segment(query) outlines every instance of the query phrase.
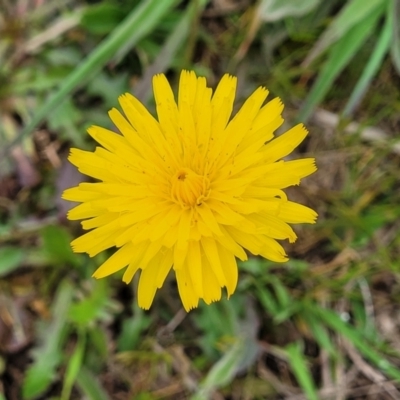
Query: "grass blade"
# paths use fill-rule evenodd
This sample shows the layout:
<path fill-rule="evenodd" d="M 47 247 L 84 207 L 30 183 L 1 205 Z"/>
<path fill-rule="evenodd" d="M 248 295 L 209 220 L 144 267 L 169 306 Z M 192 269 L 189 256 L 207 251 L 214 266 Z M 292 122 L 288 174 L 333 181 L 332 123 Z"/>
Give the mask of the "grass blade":
<path fill-rule="evenodd" d="M 400 2 L 397 0 L 391 0 L 391 9 L 389 12 L 393 18 L 393 37 L 391 49 L 391 54 L 393 63 L 398 73 L 400 74 Z"/>
<path fill-rule="evenodd" d="M 187 39 L 190 33 L 193 29 L 193 23 L 195 20 L 201 13 L 209 1 L 210 0 L 197 0 L 190 3 L 187 9 L 179 21 L 170 35 L 166 40 L 164 45 L 154 61 L 146 70 L 142 78 L 136 85 L 134 91 L 135 96 L 145 103 L 148 99 L 151 93 L 151 88 L 152 78 L 155 74 L 163 72 L 172 62 L 177 52 L 180 50 L 183 43 L 187 43 Z"/>
<path fill-rule="evenodd" d="M 330 53 L 329 57 L 311 90 L 310 94 L 307 98 L 305 103 L 300 111 L 298 119 L 304 122 L 309 118 L 315 108 L 325 96 L 331 87 L 336 78 L 347 65 L 368 37 L 373 33 L 373 29 L 382 13 L 374 13 L 354 27 L 334 45 Z"/>
<path fill-rule="evenodd" d="M 165 0 L 161 2 L 157 0 L 148 0 L 143 2 L 129 14 L 125 20 L 71 73 L 61 86 L 36 113 L 31 121 L 19 134 L 3 152 L 0 159 L 4 158 L 10 148 L 19 142 L 36 128 L 45 118 L 51 112 L 74 90 L 81 84 L 102 68 L 116 54 L 120 56 L 129 48 L 135 44 L 152 30 L 166 13 L 176 2 L 176 0 Z"/>
<path fill-rule="evenodd" d="M 307 365 L 307 363 L 303 354 L 300 343 L 293 343 L 286 347 L 287 354 L 294 374 L 300 386 L 301 386 L 309 400 L 318 400 L 317 390 L 316 389 L 312 377 L 312 375 Z"/>
<path fill-rule="evenodd" d="M 303 66 L 306 67 L 310 65 L 313 61 L 330 47 L 334 43 L 346 35 L 351 29 L 369 19 L 372 14 L 376 14 L 378 9 L 382 7 L 386 2 L 386 0 L 371 0 L 365 3 L 365 0 L 354 0 L 348 3 L 344 6 L 339 14 L 324 32 L 304 61 Z"/>
<path fill-rule="evenodd" d="M 325 326 L 312 313 L 306 313 L 302 316 L 305 320 L 315 339 L 321 348 L 326 350 L 330 356 L 335 357 L 336 355 L 336 351 L 334 346 L 329 336 L 329 334 Z"/>
<path fill-rule="evenodd" d="M 68 400 L 70 397 L 71 391 L 82 365 L 85 347 L 86 341 L 86 333 L 82 328 L 79 332 L 78 339 L 75 349 L 71 357 L 70 357 L 65 375 L 64 384 L 62 391 L 61 400 Z"/>
<path fill-rule="evenodd" d="M 336 313 L 331 310 L 325 309 L 315 305 L 309 305 L 311 312 L 315 315 L 329 327 L 333 330 L 347 338 L 365 357 L 373 363 L 384 373 L 391 378 L 397 380 L 395 381 L 400 382 L 400 370 L 393 365 L 376 351 L 373 348 L 363 335 L 353 327 L 341 319 Z"/>
<path fill-rule="evenodd" d="M 22 399 L 33 399 L 44 393 L 52 382 L 56 374 L 56 371 L 61 361 L 61 351 L 62 341 L 65 336 L 65 331 L 68 326 L 66 321 L 73 293 L 73 287 L 67 280 L 60 285 L 53 310 L 54 317 L 50 325 L 48 326 L 46 339 L 41 347 L 37 349 L 34 355 L 35 361 L 28 369 L 25 376 L 22 387 Z"/>
<path fill-rule="evenodd" d="M 379 69 L 385 56 L 389 50 L 393 28 L 394 18 L 389 6 L 388 8 L 387 16 L 378 41 L 371 56 L 368 61 L 359 80 L 358 81 L 344 109 L 343 114 L 344 116 L 348 116 L 353 113 L 356 107 L 360 104 L 374 76 L 375 76 Z"/>

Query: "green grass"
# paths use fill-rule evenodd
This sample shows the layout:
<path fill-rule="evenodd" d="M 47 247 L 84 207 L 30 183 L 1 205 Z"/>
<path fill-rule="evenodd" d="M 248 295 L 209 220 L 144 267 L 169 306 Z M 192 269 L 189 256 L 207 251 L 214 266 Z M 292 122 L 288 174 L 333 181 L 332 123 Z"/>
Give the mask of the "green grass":
<path fill-rule="evenodd" d="M 244 8 L 218 9 L 205 0 L 189 2 L 128 0 L 121 6 L 117 0 L 90 2 L 71 0 L 65 3 L 28 1 L 25 8 L 10 2 L 0 13 L 0 399 L 132 399 L 227 398 L 276 399 L 302 395 L 309 399 L 332 399 L 341 391 L 346 399 L 358 394 L 366 399 L 383 398 L 388 392 L 400 396 L 400 374 L 397 307 L 400 297 L 398 170 L 399 159 L 394 146 L 398 140 L 400 107 L 399 10 L 395 0 L 328 2 L 304 0 L 294 9 L 289 1 L 261 1 Z M 195 69 L 214 85 L 226 70 L 239 76 L 238 104 L 259 85 L 266 85 L 273 96 L 280 96 L 286 105 L 286 122 L 306 121 L 310 134 L 300 152 L 317 158 L 318 172 L 288 194 L 317 210 L 320 216 L 316 226 L 296 227 L 299 239 L 289 248 L 290 261 L 280 266 L 254 257 L 241 265 L 238 289 L 230 299 L 183 314 L 172 278 L 159 292 L 150 311 L 140 310 L 136 304 L 136 281 L 126 287 L 117 275 L 96 282 L 90 276 L 108 254 L 101 254 L 93 258 L 71 252 L 70 241 L 79 234 L 79 227 L 65 220 L 66 205 L 59 200 L 62 189 L 75 185 L 80 178 L 65 165 L 68 147 L 94 148 L 85 130 L 91 123 L 110 127 L 106 110 L 116 105 L 118 95 L 130 90 L 152 109 L 150 81 L 153 73 L 166 72 L 175 89 L 181 68 Z M 337 125 L 315 118 L 315 109 L 329 110 L 339 120 Z M 359 131 L 350 134 L 345 130 L 352 121 L 358 122 Z M 372 135 L 366 136 L 364 128 L 373 125 Z"/>

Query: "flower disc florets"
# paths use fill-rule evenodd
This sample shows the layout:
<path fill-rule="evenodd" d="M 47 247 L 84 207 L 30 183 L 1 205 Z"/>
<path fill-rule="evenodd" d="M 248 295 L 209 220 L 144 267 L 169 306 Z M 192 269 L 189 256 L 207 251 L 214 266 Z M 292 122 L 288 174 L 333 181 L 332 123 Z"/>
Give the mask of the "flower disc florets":
<path fill-rule="evenodd" d="M 200 175 L 188 168 L 180 168 L 171 180 L 171 198 L 184 208 L 199 206 L 207 199 L 210 192 L 210 183 L 207 177 Z"/>

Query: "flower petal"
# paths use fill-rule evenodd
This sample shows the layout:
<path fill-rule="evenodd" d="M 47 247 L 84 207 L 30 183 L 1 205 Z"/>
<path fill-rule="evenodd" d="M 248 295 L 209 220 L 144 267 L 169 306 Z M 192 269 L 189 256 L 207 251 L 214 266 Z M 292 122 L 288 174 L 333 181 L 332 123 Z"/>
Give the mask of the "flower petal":
<path fill-rule="evenodd" d="M 131 260 L 134 250 L 132 243 L 124 246 L 118 250 L 109 258 L 94 272 L 93 277 L 98 279 L 112 274 L 127 266 Z"/>

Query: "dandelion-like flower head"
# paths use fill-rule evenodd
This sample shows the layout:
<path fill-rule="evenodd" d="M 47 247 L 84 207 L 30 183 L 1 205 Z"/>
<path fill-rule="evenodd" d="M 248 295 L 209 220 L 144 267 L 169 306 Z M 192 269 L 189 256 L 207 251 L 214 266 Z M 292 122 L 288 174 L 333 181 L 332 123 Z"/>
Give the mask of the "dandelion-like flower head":
<path fill-rule="evenodd" d="M 282 123 L 283 104 L 277 97 L 263 105 L 268 93 L 265 88 L 260 87 L 248 98 L 235 116 L 231 118 L 235 98 L 236 78 L 225 74 L 214 92 L 207 87 L 205 78 L 196 76 L 194 72 L 183 71 L 180 78 L 177 103 L 165 75 L 154 75 L 153 84 L 157 113 L 156 120 L 133 95 L 125 94 L 118 99 L 124 114 L 115 109 L 110 110 L 109 116 L 121 134 L 96 126 L 89 127 L 88 132 L 100 145 L 93 153 L 72 148 L 69 160 L 83 173 L 100 181 L 93 183 L 83 183 L 64 192 L 63 199 L 82 203 L 67 213 L 70 220 L 82 219 L 83 229 L 91 231 L 72 241 L 73 250 L 93 256 L 108 248 L 117 247 L 116 252 L 96 270 L 93 277 L 102 278 L 125 268 L 122 281 L 129 283 L 137 271 L 141 270 L 138 291 L 138 305 L 147 310 L 152 304 L 157 288 L 161 288 L 171 268 L 175 271 L 179 293 L 186 311 L 196 307 L 200 298 L 208 304 L 221 298 L 221 288 L 226 287 L 228 297 L 235 291 L 238 278 L 237 259 L 246 260 L 248 252 L 276 262 L 283 262 L 288 259 L 278 240 L 296 241 L 296 235 L 289 224 L 315 222 L 317 214 L 308 207 L 289 201 L 282 189 L 300 183 L 301 178 L 308 176 L 317 169 L 313 158 L 288 161 L 281 160 L 301 143 L 308 133 L 301 123 L 275 139 L 273 133 Z"/>

